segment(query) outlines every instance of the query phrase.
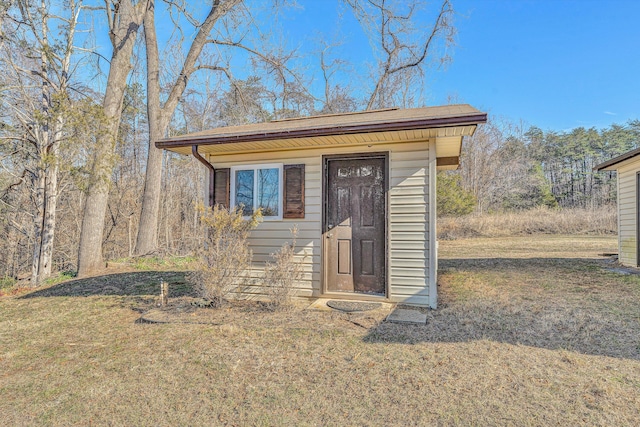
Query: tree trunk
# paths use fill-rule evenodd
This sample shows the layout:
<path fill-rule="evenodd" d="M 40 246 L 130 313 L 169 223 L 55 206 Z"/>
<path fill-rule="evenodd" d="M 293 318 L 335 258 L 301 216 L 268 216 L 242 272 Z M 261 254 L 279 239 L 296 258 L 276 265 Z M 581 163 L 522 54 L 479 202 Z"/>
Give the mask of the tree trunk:
<path fill-rule="evenodd" d="M 139 255 L 143 255 L 154 252 L 157 248 L 157 237 L 159 210 L 159 204 L 161 193 L 162 155 L 162 150 L 158 149 L 151 143 L 149 149 L 146 172 L 141 214 L 136 243 L 135 254 Z M 158 138 L 151 136 L 158 131 L 151 131 L 158 125 L 152 125 L 150 120 L 150 140 L 155 142 Z"/>
<path fill-rule="evenodd" d="M 102 241 L 109 187 L 107 182 L 102 180 L 107 179 L 102 172 L 100 175 L 95 177 L 98 182 L 90 184 L 85 201 L 84 205 L 80 237 L 78 261 L 78 276 L 85 276 L 104 267 L 102 255 Z M 103 141 L 98 142 L 105 142 L 105 148 L 113 147 L 113 143 L 105 136 Z M 108 150 L 102 149 L 101 153 Z"/>
<path fill-rule="evenodd" d="M 159 105 L 159 97 L 152 101 L 149 95 L 148 100 L 149 134 L 150 142 L 149 146 L 141 213 L 135 249 L 134 253 L 137 255 L 144 255 L 154 252 L 157 248 L 157 240 L 159 209 L 159 203 L 161 194 L 162 172 L 162 159 L 163 155 L 162 150 L 156 148 L 154 142 L 162 137 L 163 132 L 166 128 L 165 120 L 158 117 L 159 107 L 152 106 L 156 101 Z"/>
<path fill-rule="evenodd" d="M 58 184 L 58 148 L 61 137 L 64 121 L 58 114 L 50 117 L 51 107 L 51 88 L 48 81 L 49 67 L 49 60 L 45 53 L 41 54 L 41 74 L 48 77 L 42 79 L 42 96 L 41 112 L 44 117 L 50 116 L 41 125 L 40 139 L 37 144 L 40 157 L 37 169 L 36 204 L 36 215 L 34 219 L 34 244 L 31 281 L 32 286 L 37 286 L 44 279 L 50 276 L 52 268 L 53 242 L 55 232 Z M 44 40 L 46 40 L 48 32 L 48 18 L 43 16 L 41 26 Z M 61 93 L 66 90 L 67 80 L 63 79 L 60 83 Z M 63 66 L 64 71 L 68 70 L 68 61 Z M 71 54 L 69 49 L 65 57 L 67 60 Z M 43 50 L 48 49 L 45 43 Z M 45 7 L 44 1 L 40 6 Z M 74 34 L 72 29 L 69 34 Z M 53 124 L 52 129 L 49 124 Z"/>
<path fill-rule="evenodd" d="M 35 194 L 36 206 L 36 214 L 34 217 L 34 242 L 32 262 L 31 284 L 33 287 L 38 286 L 41 277 L 40 268 L 40 263 L 42 248 L 42 237 L 44 225 L 45 208 L 46 204 L 45 200 L 46 196 L 45 190 L 46 184 L 46 177 L 45 172 L 42 168 L 38 168 L 37 173 L 37 181 Z"/>
<path fill-rule="evenodd" d="M 157 247 L 157 237 L 162 168 L 162 150 L 155 148 L 155 141 L 161 138 L 166 130 L 168 120 L 164 120 L 160 98 L 160 85 L 159 76 L 160 70 L 158 49 L 154 15 L 155 9 L 155 1 L 150 1 L 149 8 L 145 17 L 144 28 L 147 62 L 147 107 L 149 134 L 149 145 L 142 205 L 135 250 L 135 255 L 144 255 L 155 251 Z"/>
<path fill-rule="evenodd" d="M 46 278 L 50 276 L 52 271 L 53 257 L 53 247 L 56 224 L 56 215 L 58 196 L 58 176 L 59 168 L 58 161 L 59 143 L 62 137 L 62 132 L 64 125 L 63 119 L 58 117 L 55 123 L 48 155 L 49 158 L 53 159 L 51 164 L 47 168 L 48 172 L 45 184 L 45 211 L 42 234 L 42 244 L 39 269 L 41 278 Z"/>
<path fill-rule="evenodd" d="M 136 36 L 146 10 L 146 2 L 140 2 L 134 7 L 129 0 L 119 1 L 111 33 L 112 37 L 113 51 L 103 104 L 104 118 L 106 124 L 104 133 L 97 138 L 90 180 L 84 206 L 80 237 L 78 264 L 78 276 L 85 276 L 94 271 L 104 268 L 102 253 L 103 234 L 111 177 L 113 169 L 115 145 L 122 113 L 122 108 L 128 75 L 132 68 L 131 59 Z"/>
<path fill-rule="evenodd" d="M 114 155 L 116 138 L 118 131 L 120 116 L 127 76 L 131 68 L 129 56 L 120 61 L 112 60 L 103 107 L 104 107 L 107 124 L 107 128 L 104 134 L 97 138 L 91 175 L 84 206 L 80 237 L 78 264 L 78 276 L 84 276 L 92 272 L 103 268 L 102 245 L 104 227 Z"/>
<path fill-rule="evenodd" d="M 49 277 L 52 271 L 53 256 L 53 246 L 56 224 L 57 192 L 58 170 L 58 166 L 54 165 L 49 172 L 46 183 L 45 211 L 42 234 L 41 233 L 42 241 L 39 272 L 42 279 Z"/>
<path fill-rule="evenodd" d="M 147 107 L 149 127 L 149 147 L 141 214 L 136 242 L 135 255 L 143 255 L 153 252 L 157 249 L 158 222 L 162 180 L 162 150 L 155 148 L 155 142 L 164 136 L 179 100 L 186 87 L 190 75 L 196 70 L 195 64 L 206 43 L 207 38 L 218 19 L 238 4 L 241 0 L 231 0 L 224 2 L 214 1 L 207 16 L 199 28 L 186 57 L 180 74 L 177 78 L 165 103 L 161 106 L 160 97 L 160 84 L 159 77 L 160 69 L 154 13 L 156 3 L 152 0 L 149 4 L 148 10 L 144 20 L 145 38 L 147 57 Z"/>
<path fill-rule="evenodd" d="M 51 151 L 49 154 L 53 159 L 53 163 L 38 170 L 38 184 L 36 192 L 37 214 L 34 220 L 34 244 L 31 281 L 32 286 L 38 286 L 43 279 L 45 279 L 51 275 L 52 267 L 53 246 L 56 224 L 57 195 L 58 189 L 57 138 L 51 147 Z"/>

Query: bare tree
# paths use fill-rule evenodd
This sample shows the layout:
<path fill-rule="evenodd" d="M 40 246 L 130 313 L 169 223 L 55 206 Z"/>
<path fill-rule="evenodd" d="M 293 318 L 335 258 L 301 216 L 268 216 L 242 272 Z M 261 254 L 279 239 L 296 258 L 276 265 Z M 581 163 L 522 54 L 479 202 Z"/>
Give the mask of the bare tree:
<path fill-rule="evenodd" d="M 490 117 L 488 123 L 478 128 L 473 136 L 465 139 L 462 152 L 460 172 L 463 186 L 474 195 L 477 201 L 476 212 L 480 214 L 514 208 L 514 201 L 520 201 L 516 204 L 524 205 L 521 201 L 529 199 L 531 203 L 537 203 L 539 198 L 534 198 L 535 189 L 540 187 L 539 177 L 535 172 L 534 163 L 525 144 L 524 135 L 524 124 L 494 117 Z M 525 205 L 521 208 L 531 207 Z"/>
<path fill-rule="evenodd" d="M 91 174 L 84 205 L 78 256 L 78 275 L 82 276 L 104 267 L 102 254 L 103 232 L 114 160 L 114 150 L 121 118 L 123 101 L 127 84 L 127 78 L 132 68 L 131 58 L 138 31 L 146 14 L 148 1 L 142 0 L 135 2 L 131 0 L 106 0 L 106 12 L 112 51 L 109 69 L 102 106 L 105 123 L 105 128 L 96 145 L 90 166 Z"/>
<path fill-rule="evenodd" d="M 275 48 L 265 49 L 248 44 L 246 35 L 241 29 L 240 22 L 254 23 L 253 19 L 241 0 L 215 0 L 204 19 L 200 22 L 187 10 L 185 1 L 172 2 L 168 5 L 175 17 L 179 15 L 197 29 L 196 34 L 189 46 L 187 53 L 177 74 L 169 85 L 161 85 L 161 72 L 155 23 L 156 1 L 150 0 L 144 23 L 147 58 L 147 96 L 149 131 L 150 136 L 144 193 L 135 251 L 139 255 L 150 253 L 157 249 L 157 237 L 161 195 L 162 151 L 155 148 L 154 143 L 165 135 L 173 115 L 192 75 L 201 70 L 206 70 L 220 73 L 237 89 L 230 67 L 219 54 L 220 50 L 240 51 L 250 56 L 267 68 L 267 72 L 276 74 L 281 85 L 300 88 L 298 77 L 285 67 L 290 55 Z M 218 54 L 203 55 L 203 50 L 210 45 Z M 168 87 L 166 100 L 161 101 L 161 86 Z M 212 32 L 217 23 L 223 21 L 220 29 Z M 294 82 L 290 84 L 286 76 L 294 76 Z M 179 28 L 179 19 L 175 18 L 176 29 Z M 184 40 L 180 40 L 180 46 L 184 45 Z"/>
<path fill-rule="evenodd" d="M 33 252 L 31 274 L 32 285 L 36 285 L 51 274 L 58 194 L 59 152 L 65 124 L 70 114 L 69 92 L 77 64 L 76 51 L 74 44 L 79 15 L 83 6 L 81 1 L 69 0 L 64 9 L 54 14 L 48 1 L 16 0 L 14 4 L 3 11 L 2 22 L 3 42 L 0 46 L 0 62 L 3 83 L 3 95 L 0 99 L 11 117 L 11 126 L 5 127 L 2 133 L 2 139 L 13 140 L 17 148 L 25 151 L 23 170 L 20 174 L 20 180 L 26 182 L 32 194 L 31 199 L 34 205 L 33 218 Z"/>
<path fill-rule="evenodd" d="M 352 9 L 357 19 L 368 34 L 376 56 L 376 63 L 372 71 L 374 86 L 368 98 L 366 109 L 390 107 L 400 103 L 409 104 L 413 102 L 410 92 L 421 89 L 425 70 L 431 58 L 437 60 L 438 65 L 446 63 L 449 59 L 445 49 L 453 45 L 456 30 L 452 22 L 454 11 L 450 0 L 443 0 L 435 15 L 433 23 L 430 27 L 417 27 L 415 18 L 424 8 L 424 4 L 419 0 L 406 1 L 378 0 L 344 0 Z M 443 51 L 437 52 L 438 47 L 444 47 Z M 421 38 L 418 34 L 425 34 Z"/>
<path fill-rule="evenodd" d="M 353 91 L 346 85 L 334 82 L 337 73 L 349 64 L 344 58 L 332 57 L 331 52 L 339 43 L 328 43 L 321 40 L 322 48 L 318 53 L 320 61 L 320 65 L 324 87 L 323 106 L 320 113 L 324 114 L 352 112 L 358 110 L 358 104 L 352 93 Z"/>
<path fill-rule="evenodd" d="M 227 72 L 223 67 L 201 64 L 197 64 L 197 60 L 208 41 L 209 34 L 218 20 L 241 2 L 241 0 L 215 0 L 212 5 L 206 17 L 202 22 L 197 24 L 198 31 L 192 42 L 180 71 L 171 85 L 168 96 L 164 103 L 161 102 L 160 72 L 161 72 L 155 23 L 156 1 L 150 0 L 144 22 L 144 29 L 147 57 L 147 108 L 149 128 L 149 147 L 141 214 L 135 250 L 135 254 L 147 254 L 157 249 L 157 234 L 161 185 L 162 163 L 162 151 L 155 148 L 154 143 L 165 135 L 171 119 L 190 78 L 193 73 L 200 69 L 206 68 L 216 71 Z M 185 13 L 186 3 L 178 5 Z"/>

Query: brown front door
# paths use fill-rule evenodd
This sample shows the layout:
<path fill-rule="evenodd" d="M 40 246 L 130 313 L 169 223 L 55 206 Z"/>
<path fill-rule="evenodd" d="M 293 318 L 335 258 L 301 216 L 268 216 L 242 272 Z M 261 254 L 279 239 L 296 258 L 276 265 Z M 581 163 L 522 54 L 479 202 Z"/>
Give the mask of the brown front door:
<path fill-rule="evenodd" d="M 331 291 L 381 294 L 385 294 L 386 272 L 386 199 L 385 195 L 386 181 L 386 155 L 344 158 L 325 158 L 325 214 L 324 218 L 326 290 Z"/>

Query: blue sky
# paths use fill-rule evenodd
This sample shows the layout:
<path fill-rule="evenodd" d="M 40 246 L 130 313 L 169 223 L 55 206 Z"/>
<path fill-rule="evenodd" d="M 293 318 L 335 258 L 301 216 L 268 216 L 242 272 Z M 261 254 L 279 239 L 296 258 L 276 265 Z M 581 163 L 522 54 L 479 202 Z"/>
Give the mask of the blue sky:
<path fill-rule="evenodd" d="M 425 102 L 429 105 L 445 104 L 450 97 L 473 105 L 494 115 L 552 130 L 566 130 L 581 126 L 602 128 L 614 123 L 624 123 L 631 119 L 640 119 L 640 25 L 636 22 L 640 16 L 640 1 L 622 0 L 454 0 L 458 38 L 453 53 L 453 62 L 444 70 L 431 73 L 425 91 Z M 318 33 L 329 35 L 336 23 L 336 3 L 332 0 L 299 0 L 300 10 L 281 22 L 291 40 L 309 39 Z M 343 19 L 339 29 L 348 39 L 341 49 L 360 75 L 364 73 L 363 64 L 370 60 L 368 43 L 354 21 L 347 17 Z"/>
<path fill-rule="evenodd" d="M 444 70 L 430 71 L 424 90 L 424 104 L 429 105 L 447 104 L 450 99 L 470 104 L 495 116 L 549 130 L 564 131 L 580 126 L 602 128 L 614 123 L 623 124 L 632 119 L 640 119 L 640 26 L 637 21 L 640 16 L 640 0 L 451 0 L 457 13 L 455 24 L 458 30 L 457 44 L 451 53 L 454 61 Z M 367 65 L 373 61 L 368 40 L 355 19 L 346 11 L 338 21 L 339 0 L 298 0 L 298 8 L 286 9 L 277 22 L 284 34 L 283 40 L 290 47 L 298 48 L 308 72 L 318 74 L 317 39 L 330 39 L 335 35 L 345 43 L 334 51 L 336 56 L 348 59 L 351 68 L 338 78 L 360 88 L 367 77 Z M 204 13 L 206 3 L 194 0 L 189 4 Z M 266 8 L 262 17 L 264 23 L 274 21 Z M 249 5 L 254 10 L 263 0 L 250 0 Z M 430 0 L 432 12 L 441 0 Z M 159 17 L 159 26 L 162 38 L 162 22 L 167 17 Z M 107 45 L 106 39 L 99 44 Z"/>
<path fill-rule="evenodd" d="M 436 101 L 442 101 L 449 91 L 455 91 L 466 101 L 493 113 L 515 119 L 521 119 L 545 129 L 561 130 L 581 126 L 605 127 L 611 124 L 640 118 L 640 26 L 636 23 L 640 13 L 640 1 L 551 0 L 517 1 L 480 0 L 476 1 L 457 1 L 457 9 L 469 17 L 458 19 L 459 39 L 453 62 L 447 72 L 439 74 L 433 88 Z"/>

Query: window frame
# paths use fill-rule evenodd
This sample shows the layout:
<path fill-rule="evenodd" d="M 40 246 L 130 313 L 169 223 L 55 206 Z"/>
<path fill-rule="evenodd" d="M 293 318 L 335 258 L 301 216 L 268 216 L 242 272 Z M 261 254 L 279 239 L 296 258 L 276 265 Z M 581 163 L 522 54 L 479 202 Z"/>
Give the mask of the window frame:
<path fill-rule="evenodd" d="M 284 196 L 283 187 L 283 163 L 270 163 L 266 164 L 258 164 L 238 165 L 230 167 L 230 208 L 237 208 L 236 199 L 236 172 L 238 171 L 253 170 L 253 206 L 252 206 L 254 213 L 258 206 L 258 171 L 262 169 L 278 169 L 278 199 L 277 203 L 278 209 L 278 216 L 263 216 L 262 219 L 266 221 L 281 221 L 283 218 L 283 200 Z M 249 216 L 242 216 L 245 218 L 249 218 Z"/>

